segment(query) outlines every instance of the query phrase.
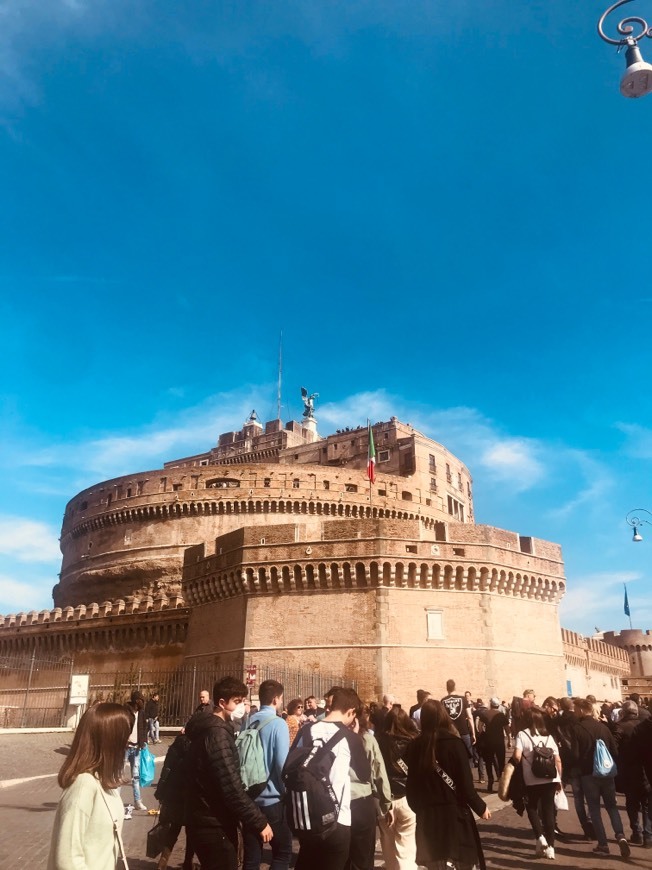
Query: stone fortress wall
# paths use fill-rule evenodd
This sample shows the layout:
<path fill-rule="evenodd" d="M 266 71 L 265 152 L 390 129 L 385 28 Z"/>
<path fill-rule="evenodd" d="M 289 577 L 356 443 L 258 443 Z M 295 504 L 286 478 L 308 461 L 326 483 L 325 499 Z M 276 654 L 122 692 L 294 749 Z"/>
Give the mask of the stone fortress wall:
<path fill-rule="evenodd" d="M 374 426 L 377 448 L 380 483 L 370 495 L 366 473 L 367 429 L 344 432 L 313 444 L 311 431 L 305 430 L 301 442 L 272 453 L 267 434 L 259 424 L 249 422 L 240 433 L 227 433 L 229 441 L 212 452 L 167 463 L 164 469 L 116 478 L 79 492 L 66 506 L 61 536 L 62 562 L 60 581 L 53 591 L 54 605 L 62 607 L 134 594 L 178 593 L 184 548 L 251 523 L 269 525 L 286 522 L 288 514 L 312 517 L 316 527 L 324 520 L 341 517 L 419 517 L 425 532 L 438 526 L 444 535 L 444 522 L 452 518 L 472 523 L 473 507 L 470 472 L 449 451 L 396 420 Z M 297 440 L 299 432 L 281 429 L 272 421 L 275 439 L 289 433 Z M 264 451 L 256 439 L 264 439 Z"/>
<path fill-rule="evenodd" d="M 652 632 L 635 629 L 626 629 L 619 632 L 604 632 L 602 636 L 606 642 L 619 648 L 627 655 L 631 673 L 626 681 L 627 691 L 632 692 L 637 692 L 646 698 L 652 698 Z"/>
<path fill-rule="evenodd" d="M 583 636 L 575 632 L 562 628 L 561 632 L 565 659 L 565 675 L 570 695 L 585 697 L 589 693 L 600 699 L 619 700 L 630 676 L 629 658 L 626 652 L 609 642 L 596 638 Z"/>
<path fill-rule="evenodd" d="M 377 479 L 371 490 L 366 476 L 368 429 L 344 429 L 327 438 L 318 438 L 314 421 L 260 424 L 254 413 L 239 432 L 224 433 L 209 452 L 167 462 L 164 468 L 105 481 L 76 495 L 67 506 L 61 536 L 63 559 L 59 584 L 53 589 L 54 610 L 0 618 L 0 652 L 39 648 L 51 655 L 71 655 L 110 670 L 137 654 L 140 662 L 220 662 L 241 670 L 246 664 L 266 662 L 339 674 L 357 680 L 361 693 L 369 698 L 389 688 L 407 699 L 419 685 L 437 693 L 451 675 L 483 698 L 495 694 L 507 697 L 536 682 L 538 694 L 561 694 L 572 644 L 559 630 L 558 605 L 566 587 L 559 545 L 474 522 L 472 479 L 466 467 L 447 449 L 395 419 L 374 425 Z"/>

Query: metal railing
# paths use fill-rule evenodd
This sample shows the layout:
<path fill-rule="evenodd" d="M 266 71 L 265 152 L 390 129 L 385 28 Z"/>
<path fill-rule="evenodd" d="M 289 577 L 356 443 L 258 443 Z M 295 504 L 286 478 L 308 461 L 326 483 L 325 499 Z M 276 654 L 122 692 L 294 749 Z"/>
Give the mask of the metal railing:
<path fill-rule="evenodd" d="M 246 678 L 231 665 L 184 665 L 172 670 L 157 671 L 133 667 L 123 672 L 106 673 L 75 668 L 74 660 L 52 661 L 32 656 L 0 657 L 0 728 L 64 727 L 69 722 L 74 712 L 68 704 L 71 677 L 73 673 L 90 673 L 88 704 L 105 701 L 124 703 L 129 700 L 132 691 L 138 688 L 148 699 L 156 690 L 159 694 L 159 720 L 163 727 L 183 726 L 197 706 L 200 691 L 207 689 L 212 696 L 213 683 L 227 675 Z M 337 675 L 264 665 L 257 665 L 256 682 L 252 689 L 254 697 L 261 682 L 267 679 L 275 679 L 283 684 L 285 701 L 313 695 L 321 699 L 327 690 L 335 685 L 357 688 L 356 682 Z"/>

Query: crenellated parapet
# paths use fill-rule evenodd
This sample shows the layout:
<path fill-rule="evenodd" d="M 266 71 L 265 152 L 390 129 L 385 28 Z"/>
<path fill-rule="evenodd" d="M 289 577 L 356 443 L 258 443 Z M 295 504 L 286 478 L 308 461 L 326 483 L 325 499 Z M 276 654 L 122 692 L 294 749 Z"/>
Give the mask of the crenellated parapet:
<path fill-rule="evenodd" d="M 625 629 L 619 632 L 604 632 L 603 636 L 605 641 L 621 648 L 628 657 L 633 678 L 652 678 L 652 634 L 650 630 L 645 631 L 638 629 Z"/>
<path fill-rule="evenodd" d="M 557 604 L 565 592 L 565 581 L 558 561 L 516 550 L 518 536 L 492 538 L 489 527 L 475 527 L 475 540 L 465 527 L 464 548 L 453 542 L 421 539 L 419 521 L 378 519 L 369 521 L 340 521 L 325 528 L 321 539 L 304 537 L 298 524 L 279 525 L 272 530 L 259 527 L 250 527 L 216 538 L 213 552 L 207 554 L 204 544 L 188 549 L 184 565 L 183 593 L 191 606 L 244 595 L 280 595 L 310 593 L 314 591 L 365 590 L 382 587 L 388 588 L 476 592 Z"/>
<path fill-rule="evenodd" d="M 630 664 L 629 657 L 626 651 L 607 641 L 605 632 L 605 641 L 599 638 L 587 637 L 562 627 L 562 642 L 567 666 L 581 670 L 587 674 L 593 672 L 606 674 L 619 679 L 625 679 L 629 677 L 630 671 Z"/>
<path fill-rule="evenodd" d="M 185 641 L 190 611 L 181 595 L 169 596 L 162 593 L 156 596 L 132 597 L 84 605 L 0 616 L 0 654 L 7 655 L 24 652 L 31 652 L 56 658 L 83 652 L 120 651 L 180 645 Z"/>

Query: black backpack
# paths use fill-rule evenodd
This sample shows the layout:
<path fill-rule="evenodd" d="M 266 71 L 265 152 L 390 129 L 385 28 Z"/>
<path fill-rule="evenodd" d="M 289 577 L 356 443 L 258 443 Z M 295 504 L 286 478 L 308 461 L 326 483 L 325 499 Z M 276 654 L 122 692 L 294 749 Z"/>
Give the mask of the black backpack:
<path fill-rule="evenodd" d="M 531 767 L 532 773 L 536 778 L 545 779 L 554 779 L 556 775 L 557 771 L 554 755 L 554 750 L 541 742 L 536 745 L 532 739 L 533 747 L 533 754 L 531 762 Z"/>
<path fill-rule="evenodd" d="M 336 755 L 331 751 L 338 742 L 346 737 L 346 730 L 342 727 L 322 746 L 314 746 L 309 725 L 301 731 L 289 753 L 283 769 L 282 776 L 286 791 L 286 813 L 288 823 L 294 834 L 309 834 L 320 839 L 326 839 L 336 828 L 342 796 L 336 796 L 330 780 L 330 772 Z M 300 735 L 304 746 L 295 746 Z"/>

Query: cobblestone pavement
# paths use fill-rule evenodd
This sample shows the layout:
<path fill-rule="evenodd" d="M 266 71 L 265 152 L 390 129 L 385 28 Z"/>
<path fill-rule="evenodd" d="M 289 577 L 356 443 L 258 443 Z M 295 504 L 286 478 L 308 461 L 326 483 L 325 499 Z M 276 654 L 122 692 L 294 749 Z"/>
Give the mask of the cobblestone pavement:
<path fill-rule="evenodd" d="M 19 784 L 0 787 L 0 870 L 45 870 L 54 815 L 61 792 L 56 782 L 56 774 L 72 738 L 67 734 L 33 734 L 3 735 L 0 731 L 0 783 L 24 777 L 42 777 Z M 650 869 L 652 865 L 652 851 L 633 846 L 631 859 L 621 860 L 615 843 L 611 842 L 612 857 L 596 857 L 590 852 L 594 844 L 584 841 L 573 810 L 559 814 L 559 824 L 568 836 L 567 842 L 557 842 L 555 862 L 534 860 L 534 838 L 526 819 L 520 818 L 511 808 L 501 803 L 494 794 L 486 798 L 494 814 L 491 820 L 478 822 L 488 867 L 492 870 L 522 870 L 546 866 L 555 867 L 559 870 L 616 870 L 625 867 Z M 131 870 L 153 870 L 157 862 L 144 858 L 146 834 L 156 819 L 146 813 L 134 812 L 133 820 L 124 824 L 124 840 Z M 178 868 L 183 860 L 184 838 L 182 833 L 170 863 L 171 868 Z M 154 808 L 153 787 L 143 789 L 143 799 L 148 807 Z M 171 739 L 165 739 L 161 744 L 151 748 L 157 756 L 164 756 Z M 126 803 L 131 797 L 131 790 L 127 786 L 122 791 Z M 379 852 L 375 863 L 378 868 L 384 866 Z M 626 822 L 622 798 L 619 798 L 622 817 Z M 605 824 L 609 832 L 609 826 L 605 814 Z"/>

